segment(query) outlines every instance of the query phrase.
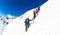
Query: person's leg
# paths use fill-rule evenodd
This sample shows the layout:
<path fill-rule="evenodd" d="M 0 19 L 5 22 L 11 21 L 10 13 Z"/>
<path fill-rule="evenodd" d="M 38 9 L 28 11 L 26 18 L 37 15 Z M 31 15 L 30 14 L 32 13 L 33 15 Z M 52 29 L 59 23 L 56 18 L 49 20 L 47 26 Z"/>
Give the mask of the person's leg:
<path fill-rule="evenodd" d="M 35 19 L 36 15 L 37 14 L 34 14 L 33 19 Z"/>
<path fill-rule="evenodd" d="M 27 25 L 26 27 L 26 33 L 27 31 Z"/>
<path fill-rule="evenodd" d="M 30 25 L 28 23 L 28 29 Z"/>
<path fill-rule="evenodd" d="M 25 24 L 25 30 L 27 33 L 27 24 Z"/>

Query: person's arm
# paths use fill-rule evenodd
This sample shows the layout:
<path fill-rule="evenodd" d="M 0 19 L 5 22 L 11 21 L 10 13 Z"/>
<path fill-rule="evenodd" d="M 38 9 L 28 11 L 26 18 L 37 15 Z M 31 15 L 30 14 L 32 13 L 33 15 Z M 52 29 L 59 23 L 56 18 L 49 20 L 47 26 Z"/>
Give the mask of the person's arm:
<path fill-rule="evenodd" d="M 33 20 L 28 20 L 30 21 L 34 20 L 32 19 Z"/>

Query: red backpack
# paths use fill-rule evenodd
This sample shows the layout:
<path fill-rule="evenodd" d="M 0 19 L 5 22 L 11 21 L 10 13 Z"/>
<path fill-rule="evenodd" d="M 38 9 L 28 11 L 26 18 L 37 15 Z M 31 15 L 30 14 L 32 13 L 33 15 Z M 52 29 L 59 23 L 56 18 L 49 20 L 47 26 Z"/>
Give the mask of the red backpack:
<path fill-rule="evenodd" d="M 35 9 L 34 12 L 34 14 L 37 14 L 38 13 Z"/>

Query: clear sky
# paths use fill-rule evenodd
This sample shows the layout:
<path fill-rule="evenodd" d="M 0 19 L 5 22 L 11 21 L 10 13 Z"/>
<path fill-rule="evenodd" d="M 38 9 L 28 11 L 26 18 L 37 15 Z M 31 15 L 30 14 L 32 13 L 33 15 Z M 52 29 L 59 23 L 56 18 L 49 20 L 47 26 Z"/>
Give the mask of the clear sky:
<path fill-rule="evenodd" d="M 35 8 L 41 5 L 47 1 L 48 0 L 0 0 L 0 16 L 2 12 L 3 16 L 4 15 L 10 14 L 15 16 L 19 16 L 29 10 L 33 8 Z"/>

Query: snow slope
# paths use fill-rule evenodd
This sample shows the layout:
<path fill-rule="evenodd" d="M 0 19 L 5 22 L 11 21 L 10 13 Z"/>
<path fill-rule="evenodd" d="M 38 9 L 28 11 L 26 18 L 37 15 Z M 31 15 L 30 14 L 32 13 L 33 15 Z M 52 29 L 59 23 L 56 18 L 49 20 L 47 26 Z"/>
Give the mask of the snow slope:
<path fill-rule="evenodd" d="M 6 34 L 6 33 L 2 35 L 17 35 L 17 34 L 19 35 L 25 33 L 25 25 L 24 25 L 25 23 L 24 22 L 27 17 L 31 19 L 33 17 L 33 11 L 34 9 L 31 10 L 29 11 L 27 11 L 28 12 L 22 15 L 11 22 L 6 27 L 5 30 L 3 31 L 8 32 L 9 34 Z M 12 32 L 15 32 L 16 34 L 11 34 Z M 9 31 L 4 31 L 9 29 Z M 9 33 L 10 31 L 11 33 Z M 19 33 L 18 32 L 19 31 Z M 8 28 L 8 29 L 7 28 Z M 13 30 L 13 31 L 12 30 Z M 18 30 L 18 31 L 17 30 Z M 12 32 L 11 31 L 12 31 Z"/>
<path fill-rule="evenodd" d="M 25 32 L 24 20 L 25 20 L 25 18 L 29 17 L 32 18 L 33 15 L 32 15 L 32 12 L 33 10 L 31 10 L 30 12 L 25 13 L 24 15 L 22 15 L 11 22 L 6 27 L 3 33 L 2 33 L 2 35 L 60 35 L 60 8 L 59 7 L 60 7 L 60 5 L 59 5 L 59 0 L 57 1 L 57 0 L 50 0 L 43 5 L 42 5 L 41 9 L 37 17 L 36 17 L 36 19 L 34 20 L 34 23 L 30 27 L 27 32 Z M 32 16 L 31 16 L 32 15 Z"/>

